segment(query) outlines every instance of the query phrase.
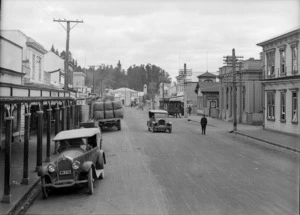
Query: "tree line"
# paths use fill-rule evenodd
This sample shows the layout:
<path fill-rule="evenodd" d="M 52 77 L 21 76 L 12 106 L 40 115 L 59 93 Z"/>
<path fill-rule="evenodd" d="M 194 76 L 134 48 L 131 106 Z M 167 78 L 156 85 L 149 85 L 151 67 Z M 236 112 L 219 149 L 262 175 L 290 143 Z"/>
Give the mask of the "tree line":
<path fill-rule="evenodd" d="M 74 62 L 72 63 L 76 66 L 74 70 L 76 72 L 84 72 L 86 75 L 86 81 L 85 85 L 88 87 L 94 88 L 94 92 L 102 94 L 104 91 L 104 89 L 117 89 L 122 87 L 126 87 L 138 91 L 143 91 L 144 85 L 145 83 L 149 90 L 154 93 L 158 92 L 160 82 L 168 83 L 172 82 L 171 81 L 170 75 L 163 69 L 158 66 L 149 63 L 145 65 L 144 64 L 138 65 L 132 65 L 125 71 L 122 67 L 120 60 L 116 66 L 102 64 L 96 67 L 85 68 L 77 65 L 77 60 L 72 60 L 72 54 L 70 51 L 69 58 Z M 59 52 L 52 44 L 51 51 L 63 59 L 65 59 L 65 51 Z"/>
<path fill-rule="evenodd" d="M 158 66 L 149 63 L 146 65 L 141 64 L 140 66 L 134 65 L 130 66 L 126 71 L 122 68 L 120 61 L 119 61 L 116 66 L 102 64 L 97 67 L 82 68 L 79 66 L 75 68 L 75 71 L 80 71 L 86 73 L 86 86 L 91 87 L 95 86 L 94 93 L 102 93 L 104 89 L 116 89 L 124 87 L 132 89 L 138 91 L 143 91 L 144 85 L 145 83 L 148 87 L 148 89 L 152 87 L 152 92 L 157 92 L 159 88 L 159 85 L 162 81 L 166 83 L 170 83 L 171 79 L 168 73 L 164 70 Z"/>

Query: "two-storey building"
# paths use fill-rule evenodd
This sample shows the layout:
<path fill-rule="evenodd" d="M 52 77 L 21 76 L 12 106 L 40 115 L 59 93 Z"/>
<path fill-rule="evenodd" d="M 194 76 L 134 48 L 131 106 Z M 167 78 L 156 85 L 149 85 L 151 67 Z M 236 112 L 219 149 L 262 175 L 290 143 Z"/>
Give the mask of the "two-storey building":
<path fill-rule="evenodd" d="M 236 69 L 236 99 L 237 121 L 241 123 L 250 124 L 254 124 L 259 125 L 263 123 L 263 109 L 262 90 L 262 86 L 260 81 L 262 72 L 262 60 L 260 59 L 248 58 L 250 59 L 242 61 Z M 231 66 L 224 66 L 219 68 L 220 90 L 220 108 L 219 117 L 224 120 L 229 121 L 233 120 L 233 74 Z"/>
<path fill-rule="evenodd" d="M 300 61 L 299 52 L 300 28 L 277 36 L 257 44 L 263 48 L 263 75 L 262 82 L 264 90 L 264 105 L 265 109 L 264 114 L 264 124 L 265 128 L 275 130 L 291 133 L 298 134 L 300 130 L 299 121 L 299 108 L 300 104 L 299 100 L 300 76 L 299 72 L 300 68 L 299 61 Z"/>
<path fill-rule="evenodd" d="M 1 36 L 11 41 L 22 48 L 22 69 L 23 67 L 25 72 L 24 79 L 24 83 L 33 83 L 42 84 L 44 79 L 44 56 L 47 52 L 42 45 L 37 42 L 33 39 L 27 36 L 22 32 L 18 30 L 1 30 Z"/>

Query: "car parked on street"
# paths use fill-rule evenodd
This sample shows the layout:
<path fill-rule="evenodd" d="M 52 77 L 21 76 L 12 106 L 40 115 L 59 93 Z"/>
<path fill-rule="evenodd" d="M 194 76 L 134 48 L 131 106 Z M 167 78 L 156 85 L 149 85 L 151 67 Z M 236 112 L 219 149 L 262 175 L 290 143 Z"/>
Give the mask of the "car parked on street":
<path fill-rule="evenodd" d="M 94 179 L 104 179 L 104 174 L 105 154 L 101 146 L 102 139 L 101 130 L 98 128 L 81 128 L 70 130 L 62 131 L 56 135 L 53 139 L 56 143 L 58 147 L 57 151 L 58 155 L 54 161 L 43 167 L 38 170 L 38 174 L 41 178 L 41 185 L 43 197 L 46 199 L 48 196 L 48 192 L 53 188 L 57 188 L 68 187 L 76 185 L 82 186 L 87 185 L 89 194 L 93 194 L 93 185 Z"/>
<path fill-rule="evenodd" d="M 164 110 L 149 110 L 149 120 L 147 121 L 148 131 L 153 131 L 151 132 L 160 131 L 166 132 L 167 130 L 170 134 L 172 131 L 172 122 L 167 121 L 168 112 Z"/>

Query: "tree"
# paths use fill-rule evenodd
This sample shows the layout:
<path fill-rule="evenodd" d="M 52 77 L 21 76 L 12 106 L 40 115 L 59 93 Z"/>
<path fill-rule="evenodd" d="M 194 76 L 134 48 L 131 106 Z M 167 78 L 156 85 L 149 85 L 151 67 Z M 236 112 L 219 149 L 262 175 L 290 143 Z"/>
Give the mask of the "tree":
<path fill-rule="evenodd" d="M 53 51 L 51 52 L 55 53 L 55 49 L 53 43 L 50 51 Z"/>

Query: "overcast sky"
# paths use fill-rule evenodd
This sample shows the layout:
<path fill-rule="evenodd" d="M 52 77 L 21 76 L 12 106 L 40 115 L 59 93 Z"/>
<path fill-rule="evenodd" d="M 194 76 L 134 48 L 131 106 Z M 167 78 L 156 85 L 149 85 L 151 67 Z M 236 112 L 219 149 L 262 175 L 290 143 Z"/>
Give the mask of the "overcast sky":
<path fill-rule="evenodd" d="M 300 0 L 294 0 L 162 0 L 78 0 L 74 1 L 68 0 L 2 0 L 1 15 L 1 28 L 7 30 L 18 29 L 41 44 L 49 51 L 53 43 L 60 52 L 66 49 L 66 32 L 58 22 L 53 22 L 53 19 L 81 20 L 85 23 L 80 23 L 71 30 L 70 39 L 70 51 L 81 66 L 106 64 L 115 66 L 119 59 L 125 71 L 132 64 L 138 65 L 150 63 L 160 67 L 169 73 L 173 81 L 178 74 L 178 69 L 182 69 L 185 62 L 188 69 L 192 69 L 194 78 L 207 71 L 215 74 L 223 64 L 223 56 L 231 54 L 232 48 L 236 49 L 236 55 L 240 55 L 247 59 L 251 57 L 258 58 L 261 50 L 256 44 L 265 40 L 289 31 L 299 27 L 300 14 L 299 14 Z"/>

